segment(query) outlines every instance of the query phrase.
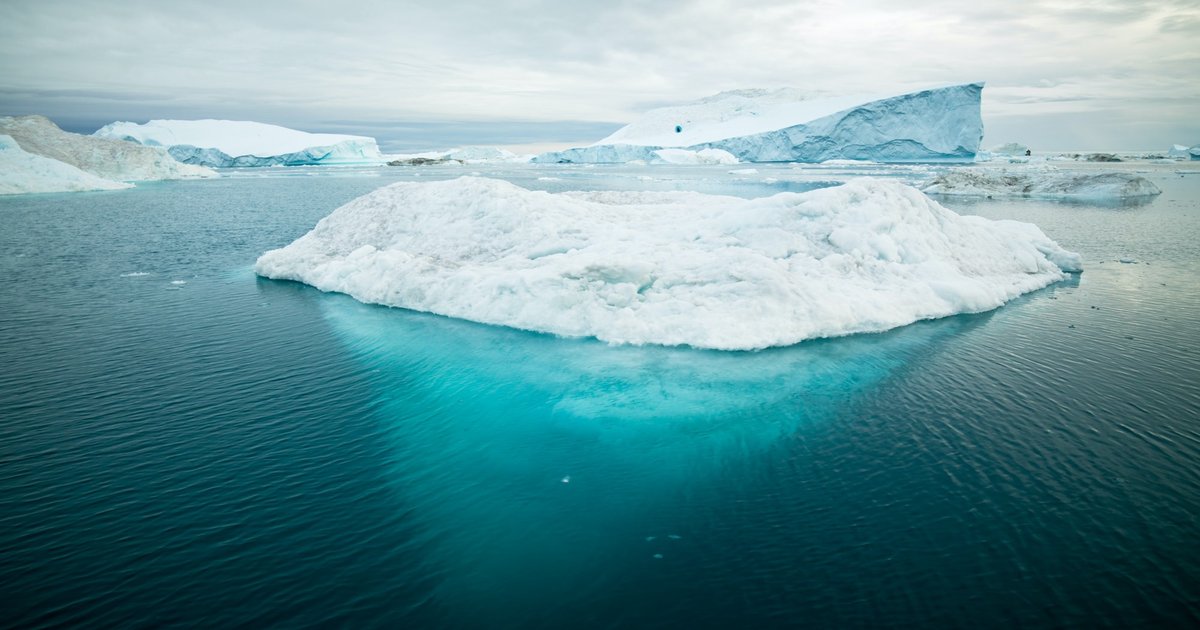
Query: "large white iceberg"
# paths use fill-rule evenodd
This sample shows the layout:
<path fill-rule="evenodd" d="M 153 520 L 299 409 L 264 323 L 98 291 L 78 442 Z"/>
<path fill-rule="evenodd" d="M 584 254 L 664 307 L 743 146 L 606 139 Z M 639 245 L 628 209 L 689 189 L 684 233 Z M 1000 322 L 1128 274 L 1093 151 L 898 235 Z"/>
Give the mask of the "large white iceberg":
<path fill-rule="evenodd" d="M 7 135 L 0 135 L 0 194 L 13 194 L 102 190 L 111 190 L 131 188 L 131 184 L 103 179 L 69 164 L 25 151 L 14 139 Z"/>
<path fill-rule="evenodd" d="M 304 282 L 322 290 L 346 293 L 359 300 L 569 337 L 593 337 L 613 343 L 680 345 L 727 350 L 746 350 L 793 344 L 807 339 L 890 329 L 919 320 L 992 309 L 1023 293 L 1041 288 L 1080 268 L 1080 257 L 1059 247 L 1032 224 L 955 215 L 909 185 L 863 178 L 838 187 L 751 200 L 687 192 L 539 192 L 494 179 L 466 177 L 448 181 L 392 184 L 343 205 L 290 245 L 261 255 L 254 268 L 260 276 Z"/>
<path fill-rule="evenodd" d="M 922 187 L 923 191 L 930 194 L 992 197 L 1007 196 L 1089 200 L 1119 200 L 1158 195 L 1162 192 L 1155 184 L 1143 177 L 1130 173 L 1116 172 L 1086 173 L 1065 171 L 1048 166 L 1038 168 L 1016 170 L 967 168 L 950 170 L 933 178 Z"/>
<path fill-rule="evenodd" d="M 63 162 L 102 178 L 119 181 L 140 181 L 216 177 L 217 173 L 208 168 L 180 163 L 160 147 L 146 147 L 111 139 L 82 135 L 64 131 L 47 118 L 39 115 L 0 118 L 0 134 L 10 135 L 25 151 Z"/>
<path fill-rule="evenodd" d="M 384 159 L 374 139 L 364 136 L 312 133 L 257 122 L 204 119 L 200 120 L 152 120 L 146 123 L 114 122 L 99 129 L 93 135 L 140 143 L 144 145 L 165 147 L 178 161 L 212 167 L 231 167 L 287 165 L 312 165 L 382 163 Z"/>
<path fill-rule="evenodd" d="M 794 161 L 816 163 L 834 159 L 870 160 L 880 162 L 947 161 L 970 161 L 975 157 L 983 134 L 980 106 L 983 83 L 971 83 L 882 98 L 846 97 L 810 99 L 797 90 L 746 90 L 722 93 L 693 103 L 648 111 L 643 117 L 591 146 L 541 154 L 534 161 L 546 163 L 651 161 L 654 151 L 661 148 L 718 149 L 729 152 L 742 162 Z"/>

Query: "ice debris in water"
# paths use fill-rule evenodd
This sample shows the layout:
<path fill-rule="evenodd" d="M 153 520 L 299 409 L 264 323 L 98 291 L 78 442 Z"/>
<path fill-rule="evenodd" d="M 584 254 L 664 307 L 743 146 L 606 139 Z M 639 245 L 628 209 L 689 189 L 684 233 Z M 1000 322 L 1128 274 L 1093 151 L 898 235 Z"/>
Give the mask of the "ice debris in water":
<path fill-rule="evenodd" d="M 530 191 L 501 180 L 466 177 L 446 181 L 395 183 L 343 205 L 290 245 L 261 255 L 254 269 L 261 276 L 304 282 L 322 290 L 346 293 L 359 300 L 568 337 L 593 337 L 612 343 L 679 345 L 728 350 L 747 350 L 794 344 L 807 339 L 886 330 L 919 320 L 988 310 L 1082 269 L 1079 256 L 1060 247 L 1033 224 L 957 215 L 904 183 L 863 178 L 835 187 L 750 200 L 689 192 L 604 191 L 557 193 Z"/>
<path fill-rule="evenodd" d="M 1134 174 L 1121 172 L 1081 173 L 1064 171 L 1048 166 L 1020 169 L 965 168 L 951 170 L 932 179 L 921 188 L 928 194 L 973 196 L 1019 196 L 1049 198 L 1103 200 L 1153 196 L 1162 193 L 1157 186 L 1145 178 Z"/>
<path fill-rule="evenodd" d="M 561 483 L 567 484 L 571 481 L 571 477 L 570 475 L 566 475 L 561 479 Z"/>

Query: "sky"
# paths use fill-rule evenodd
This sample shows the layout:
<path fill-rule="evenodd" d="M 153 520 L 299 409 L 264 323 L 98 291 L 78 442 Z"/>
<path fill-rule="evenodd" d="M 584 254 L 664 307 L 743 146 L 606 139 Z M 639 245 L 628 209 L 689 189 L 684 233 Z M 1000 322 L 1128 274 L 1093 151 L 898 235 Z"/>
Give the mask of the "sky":
<path fill-rule="evenodd" d="M 984 148 L 1015 140 L 1039 150 L 1165 150 L 1170 144 L 1200 144 L 1200 0 L 1094 1 L 991 0 L 706 1 L 548 0 L 407 2 L 210 1 L 206 2 L 7 0 L 0 4 L 0 115 L 41 113 L 70 131 L 88 132 L 115 120 L 222 118 L 267 122 L 315 132 L 355 133 L 377 137 L 385 151 L 435 149 L 472 144 L 541 149 L 590 144 L 652 107 L 688 101 L 730 89 L 796 86 L 819 94 L 898 93 L 962 82 L 983 81 Z"/>

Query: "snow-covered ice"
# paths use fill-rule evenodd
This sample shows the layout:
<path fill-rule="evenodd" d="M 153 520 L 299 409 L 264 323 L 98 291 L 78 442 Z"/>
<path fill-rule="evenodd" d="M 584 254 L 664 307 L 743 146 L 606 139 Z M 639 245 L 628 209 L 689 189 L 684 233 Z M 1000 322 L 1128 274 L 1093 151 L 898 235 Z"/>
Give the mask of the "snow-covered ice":
<path fill-rule="evenodd" d="M 311 133 L 259 122 L 204 119 L 200 120 L 152 120 L 146 123 L 113 122 L 99 129 L 93 135 L 139 143 L 145 145 L 166 147 L 172 156 L 182 162 L 213 167 L 294 165 L 364 164 L 382 163 L 384 159 L 374 139 L 369 137 L 339 134 Z"/>
<path fill-rule="evenodd" d="M 215 177 L 217 173 L 207 168 L 181 163 L 173 158 L 163 148 L 141 146 L 116 140 L 65 132 L 47 118 L 39 115 L 14 117 L 0 117 L 0 134 L 10 135 L 25 151 L 63 162 L 102 178 L 119 181 L 139 181 Z"/>
<path fill-rule="evenodd" d="M 0 135 L 0 194 L 11 194 L 90 191 L 95 190 L 113 190 L 131 188 L 132 184 L 108 180 L 86 172 L 72 165 L 23 150 L 19 144 L 8 135 Z"/>
<path fill-rule="evenodd" d="M 1155 184 L 1143 177 L 1130 173 L 1116 172 L 1086 173 L 1065 171 L 1049 166 L 1035 168 L 1013 169 L 962 168 L 950 170 L 933 178 L 922 187 L 923 191 L 930 194 L 974 196 L 1015 196 L 1091 200 L 1117 200 L 1157 195 L 1162 192 Z"/>
<path fill-rule="evenodd" d="M 651 110 L 637 120 L 591 146 L 541 154 L 534 160 L 543 163 L 573 162 L 616 163 L 650 159 L 654 150 L 664 148 L 721 149 L 746 162 L 798 161 L 815 163 L 833 159 L 862 159 L 886 162 L 927 161 L 969 161 L 974 158 L 983 134 L 980 106 L 983 83 L 973 83 L 920 91 L 897 96 L 813 98 L 795 89 L 727 91 L 693 103 Z"/>
<path fill-rule="evenodd" d="M 341 206 L 289 246 L 262 254 L 254 267 L 259 276 L 304 282 L 322 290 L 346 293 L 359 300 L 569 337 L 593 337 L 613 343 L 679 345 L 728 350 L 746 350 L 793 344 L 807 339 L 885 330 L 920 320 L 995 308 L 1018 295 L 1046 286 L 1081 268 L 1080 257 L 1059 247 L 1032 224 L 956 215 L 913 188 L 897 182 L 867 179 L 805 193 L 784 193 L 753 200 L 688 192 L 539 192 L 494 179 L 465 177 L 447 181 L 392 184 Z"/>

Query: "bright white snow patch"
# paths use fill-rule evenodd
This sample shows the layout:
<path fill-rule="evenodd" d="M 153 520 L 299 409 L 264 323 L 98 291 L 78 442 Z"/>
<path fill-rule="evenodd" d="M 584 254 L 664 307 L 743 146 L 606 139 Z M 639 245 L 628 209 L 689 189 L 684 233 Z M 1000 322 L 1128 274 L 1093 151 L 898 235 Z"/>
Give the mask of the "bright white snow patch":
<path fill-rule="evenodd" d="M 262 254 L 254 267 L 260 276 L 304 282 L 323 290 L 343 292 L 364 301 L 571 337 L 593 337 L 613 343 L 680 345 L 742 351 L 792 344 L 807 339 L 889 329 L 919 320 L 992 309 L 1021 294 L 1046 286 L 1081 268 L 1078 256 L 1062 249 L 1031 224 L 958 215 L 904 184 L 862 178 L 838 187 L 751 200 L 686 192 L 580 192 L 555 194 L 527 190 L 500 180 L 465 177 L 450 181 L 392 184 L 341 206 L 291 245 Z"/>
<path fill-rule="evenodd" d="M 76 167 L 57 160 L 26 152 L 9 135 L 0 135 L 0 194 L 12 194 L 126 189 L 134 185 L 104 179 L 83 171 Z"/>
<path fill-rule="evenodd" d="M 1158 195 L 1162 191 L 1147 179 L 1133 174 L 1117 172 L 1095 173 L 1069 172 L 1047 166 L 1034 169 L 1007 170 L 963 168 L 951 170 L 932 179 L 922 187 L 923 191 L 930 194 L 976 196 L 1021 196 L 1049 198 L 1100 200 L 1114 200 Z"/>

